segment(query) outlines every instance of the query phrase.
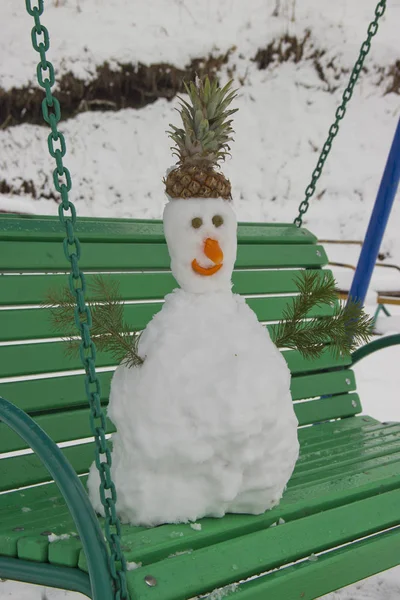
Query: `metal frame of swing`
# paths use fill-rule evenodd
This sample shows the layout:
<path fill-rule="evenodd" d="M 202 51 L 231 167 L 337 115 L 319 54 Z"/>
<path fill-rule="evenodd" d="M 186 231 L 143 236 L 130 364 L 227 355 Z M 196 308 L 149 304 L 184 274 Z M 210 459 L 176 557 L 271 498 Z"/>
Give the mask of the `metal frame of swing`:
<path fill-rule="evenodd" d="M 125 576 L 126 564 L 119 544 L 120 530 L 119 522 L 115 512 L 115 490 L 109 476 L 110 456 L 105 442 L 103 426 L 104 414 L 99 401 L 99 387 L 95 371 L 95 348 L 90 339 L 90 312 L 84 300 L 85 278 L 79 268 L 80 244 L 73 231 L 76 218 L 75 208 L 68 198 L 68 193 L 71 187 L 71 177 L 62 160 L 66 152 L 64 136 L 57 130 L 57 124 L 60 119 L 60 105 L 50 91 L 55 81 L 53 67 L 46 57 L 49 41 L 47 29 L 39 22 L 43 9 L 43 0 L 38 0 L 38 6 L 32 8 L 30 0 L 25 0 L 28 12 L 34 19 L 35 25 L 32 31 L 32 42 L 41 59 L 38 65 L 38 81 L 45 90 L 46 95 L 42 105 L 43 115 L 52 130 L 48 140 L 49 150 L 56 162 L 56 168 L 53 174 L 55 186 L 61 195 L 62 201 L 59 212 L 60 221 L 66 231 L 64 250 L 66 257 L 71 264 L 70 288 L 76 298 L 77 306 L 75 313 L 76 324 L 82 335 L 81 357 L 86 373 L 86 389 L 91 409 L 92 431 L 97 443 L 96 463 L 103 478 L 103 504 L 109 516 L 106 522 L 106 533 L 110 550 L 108 554 L 99 525 L 78 478 L 54 442 L 39 428 L 32 425 L 32 420 L 22 411 L 1 399 L 0 406 L 2 419 L 23 437 L 38 454 L 62 490 L 83 541 L 88 559 L 90 576 L 67 573 L 60 567 L 53 568 L 49 565 L 28 565 L 19 559 L 18 563 L 0 557 L 0 568 L 6 577 L 14 577 L 23 572 L 26 581 L 49 584 L 49 579 L 57 573 L 60 577 L 59 584 L 64 579 L 66 589 L 73 589 L 88 594 L 89 588 L 96 598 L 128 598 Z M 330 130 L 311 182 L 306 191 L 306 199 L 300 206 L 300 211 L 295 223 L 300 226 L 326 159 L 331 147 L 331 143 L 339 128 L 339 122 L 343 117 L 365 57 L 369 50 L 371 38 L 377 31 L 379 18 L 385 10 L 385 0 L 378 3 L 374 20 L 369 26 L 367 39 L 362 46 L 359 58 L 353 71 L 341 105 L 336 114 L 336 121 Z M 111 490 L 111 498 L 106 498 L 104 490 Z M 83 515 L 76 510 L 82 506 L 86 507 Z M 100 454 L 105 456 L 107 462 L 101 463 Z M 38 36 L 43 34 L 43 42 L 38 42 Z M 122 568 L 117 567 L 120 560 Z M 59 148 L 53 147 L 58 142 Z M 102 564 L 102 569 L 95 568 Z"/>

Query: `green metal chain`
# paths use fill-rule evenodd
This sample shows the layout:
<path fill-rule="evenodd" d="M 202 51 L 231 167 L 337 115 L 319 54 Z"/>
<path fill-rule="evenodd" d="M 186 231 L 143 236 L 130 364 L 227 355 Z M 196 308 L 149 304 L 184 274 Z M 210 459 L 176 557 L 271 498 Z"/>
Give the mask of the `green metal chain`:
<path fill-rule="evenodd" d="M 54 68 L 45 55 L 49 48 L 49 34 L 47 28 L 41 24 L 40 18 L 44 9 L 44 0 L 37 0 L 37 6 L 32 6 L 32 0 L 25 0 L 27 12 L 34 20 L 31 36 L 33 48 L 40 54 L 40 61 L 37 66 L 37 77 L 39 85 L 46 91 L 42 104 L 42 111 L 45 122 L 50 125 L 51 131 L 48 137 L 49 154 L 55 159 L 56 167 L 53 172 L 54 186 L 61 196 L 61 201 L 58 212 L 60 221 L 66 231 L 66 236 L 63 242 L 65 256 L 71 265 L 71 272 L 69 276 L 69 287 L 76 300 L 75 315 L 75 323 L 81 334 L 80 357 L 86 373 L 85 388 L 90 407 L 90 423 L 95 442 L 95 461 L 101 478 L 100 494 L 105 513 L 105 534 L 110 549 L 109 564 L 115 592 L 115 600 L 125 600 L 129 598 L 126 581 L 126 563 L 121 546 L 121 525 L 116 512 L 116 489 L 111 477 L 111 454 L 105 437 L 106 425 L 105 415 L 100 402 L 101 394 L 100 382 L 95 371 L 96 348 L 90 334 L 90 328 L 92 323 L 90 310 L 85 301 L 86 286 L 84 273 L 79 269 L 79 261 L 81 254 L 80 242 L 74 231 L 76 223 L 76 210 L 68 195 L 72 185 L 70 171 L 63 165 L 63 158 L 66 153 L 66 145 L 64 135 L 56 128 L 61 118 L 60 103 L 52 94 L 51 89 L 55 82 Z"/>
<path fill-rule="evenodd" d="M 309 206 L 309 202 L 315 191 L 316 184 L 322 173 L 323 168 L 332 146 L 332 143 L 339 130 L 340 122 L 343 118 L 346 112 L 347 105 L 352 96 L 356 82 L 363 67 L 364 61 L 370 49 L 372 37 L 377 33 L 380 19 L 384 13 L 386 8 L 386 0 L 380 0 L 377 5 L 375 11 L 375 17 L 368 27 L 368 36 L 361 46 L 359 55 L 351 73 L 348 84 L 343 94 L 341 103 L 337 109 L 335 115 L 336 119 L 329 129 L 329 134 L 318 159 L 316 167 L 312 174 L 311 181 L 305 191 L 305 198 L 299 205 L 299 213 L 294 222 L 298 227 L 301 227 L 303 217 L 308 210 Z"/>

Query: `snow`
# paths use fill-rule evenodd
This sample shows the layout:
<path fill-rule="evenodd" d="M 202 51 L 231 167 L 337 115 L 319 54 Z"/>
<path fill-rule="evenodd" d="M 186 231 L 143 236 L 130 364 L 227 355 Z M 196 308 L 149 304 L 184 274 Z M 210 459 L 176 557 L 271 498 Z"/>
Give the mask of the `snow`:
<path fill-rule="evenodd" d="M 215 589 L 208 597 L 209 600 L 219 600 L 236 592 L 238 588 L 238 584 L 231 584 L 224 587 Z"/>
<path fill-rule="evenodd" d="M 66 540 L 70 538 L 72 536 L 69 534 L 64 534 L 58 535 L 51 533 L 53 534 L 48 535 L 48 541 L 51 543 L 62 540 Z"/>
<path fill-rule="evenodd" d="M 137 563 L 132 561 L 133 562 L 127 562 L 127 569 L 128 571 L 135 570 L 142 567 L 142 563 L 141 562 Z"/>
<path fill-rule="evenodd" d="M 139 354 L 146 359 L 140 368 L 118 367 L 112 379 L 108 415 L 118 430 L 113 436 L 112 476 L 118 491 L 117 510 L 123 522 L 148 525 L 194 521 L 204 516 L 222 517 L 227 511 L 258 514 L 278 503 L 298 457 L 297 423 L 290 394 L 290 374 L 284 359 L 270 339 L 269 335 L 242 297 L 232 294 L 227 283 L 227 290 L 196 294 L 179 289 L 168 295 L 162 309 L 151 321 L 140 338 Z M 89 477 L 89 494 L 96 509 L 101 513 L 102 509 L 98 491 L 99 483 L 97 470 L 92 466 Z"/>
<path fill-rule="evenodd" d="M 112 476 L 118 492 L 117 512 L 122 521 L 137 525 L 153 526 L 165 523 L 185 523 L 207 516 L 220 517 L 229 512 L 259 514 L 278 503 L 291 475 L 298 456 L 297 424 L 290 392 L 290 373 L 284 359 L 271 340 L 268 332 L 241 296 L 231 294 L 231 280 L 237 245 L 237 220 L 229 202 L 221 199 L 171 199 L 164 210 L 164 229 L 171 260 L 171 271 L 182 288 L 168 295 L 160 312 L 151 320 L 140 338 L 138 352 L 145 362 L 139 367 L 119 366 L 112 379 L 108 415 L 118 431 L 113 436 Z M 96 511 L 104 515 L 99 493 L 99 475 L 94 462 L 88 478 L 89 496 Z"/>
<path fill-rule="evenodd" d="M 201 531 L 202 529 L 202 525 L 199 523 L 191 523 L 190 526 L 193 530 L 197 531 Z"/>
<path fill-rule="evenodd" d="M 400 333 L 400 316 L 394 316 L 388 317 L 381 314 L 380 318 L 379 316 L 375 327 L 376 331 L 381 334 L 389 334 L 387 335 L 393 334 Z M 390 308 L 390 306 L 387 307 Z"/>
<path fill-rule="evenodd" d="M 168 558 L 172 558 L 188 554 L 192 554 L 193 553 L 193 549 L 186 549 L 188 550 L 180 551 L 176 552 L 168 556 Z"/>
<path fill-rule="evenodd" d="M 199 293 L 230 289 L 232 272 L 236 258 L 237 244 L 236 232 L 237 228 L 236 216 L 229 202 L 221 199 L 175 199 L 168 202 L 164 211 L 164 230 L 171 259 L 171 269 L 175 278 L 181 287 L 189 292 Z M 212 276 L 201 276 L 191 268 L 194 259 L 201 268 L 212 269 L 218 268 L 217 273 L 211 270 Z M 222 225 L 218 227 L 214 226 L 212 219 L 215 215 L 222 217 L 223 221 Z M 200 219 L 201 225 L 195 229 L 192 225 L 193 219 Z M 223 255 L 214 257 L 215 252 Z"/>
<path fill-rule="evenodd" d="M 231 159 L 224 164 L 224 172 L 232 181 L 235 210 L 240 220 L 291 220 L 295 216 L 348 77 L 347 70 L 356 57 L 374 8 L 375 1 L 356 2 L 320 0 L 315 11 L 315 0 L 297 3 L 295 22 L 289 19 L 291 2 L 282 0 L 278 17 L 272 17 L 275 1 L 252 0 L 252 11 L 241 0 L 168 2 L 168 10 L 161 10 L 167 0 L 154 0 L 159 10 L 120 0 L 105 3 L 98 0 L 80 0 L 81 13 L 76 10 L 76 0 L 71 0 L 56 8 L 50 2 L 46 8 L 47 22 L 52 31 L 50 56 L 54 59 L 57 73 L 76 68 L 85 70 L 81 47 L 87 45 L 91 72 L 102 63 L 105 53 L 115 61 L 127 60 L 126 52 L 143 62 L 157 62 L 162 47 L 163 59 L 178 65 L 199 53 L 204 46 L 216 54 L 235 44 L 237 48 L 222 73 L 222 82 L 228 78 L 227 70 L 233 69 L 240 96 L 234 101 L 239 110 L 235 117 L 235 138 Z M 170 143 L 165 133 L 169 123 L 178 123 L 176 98 L 171 102 L 161 99 L 140 110 L 127 109 L 116 112 L 85 112 L 61 124 L 67 140 L 66 166 L 71 170 L 73 182 L 72 198 L 80 215 L 161 218 L 165 202 L 162 177 L 171 162 Z M 399 114 L 399 103 L 397 94 L 385 94 L 388 78 L 378 85 L 384 70 L 394 63 L 396 55 L 400 0 L 393 0 L 388 8 L 367 60 L 368 72 L 363 73 L 354 93 L 304 224 L 322 237 L 362 239 Z M 22 125 L 0 131 L 0 169 L 2 176 L 17 193 L 23 180 L 32 182 L 37 193 L 33 204 L 31 196 L 0 195 L 0 208 L 54 214 L 57 208 L 53 199 L 47 199 L 53 190 L 51 173 L 55 165 L 47 154 L 46 127 Z M 5 88 L 25 82 L 34 75 L 34 53 L 29 48 L 30 21 L 24 14 L 23 3 L 6 3 L 0 27 L 0 38 L 5 57 L 0 68 L 0 81 Z M 330 86 L 319 78 L 312 58 L 270 65 L 267 70 L 259 70 L 253 60 L 257 48 L 265 47 L 273 37 L 288 33 L 302 37 L 306 29 L 311 30 L 307 56 L 317 50 L 326 51 L 320 59 Z M 400 262 L 400 205 L 396 202 L 383 246 L 396 262 Z M 154 39 L 164 26 L 169 36 Z M 103 39 L 105 22 L 110 33 Z M 332 60 L 337 70 L 328 67 Z"/>
<path fill-rule="evenodd" d="M 234 46 L 225 69 L 233 69 L 236 85 L 241 79 L 235 124 L 236 133 L 232 159 L 224 165 L 224 172 L 232 181 L 235 210 L 240 220 L 290 221 L 294 217 L 349 75 L 345 71 L 351 68 L 373 12 L 376 1 L 320 0 L 252 0 L 250 4 L 239 0 L 155 0 L 151 3 L 123 0 L 60 0 L 58 8 L 54 2 L 46 2 L 44 22 L 51 31 L 50 59 L 54 62 L 57 76 L 70 71 L 87 80 L 95 76 L 97 66 L 108 60 L 112 68 L 123 62 L 140 61 L 146 64 L 164 61 L 182 67 L 194 57 L 224 53 Z M 140 110 L 125 110 L 114 113 L 83 113 L 61 125 L 67 137 L 66 165 L 71 169 L 74 184 L 71 196 L 80 215 L 161 217 L 165 202 L 161 178 L 171 160 L 169 144 L 164 132 L 170 122 L 177 123 L 176 100 L 170 103 L 162 99 Z M 359 82 L 304 223 L 322 238 L 362 239 L 399 114 L 398 95 L 385 94 L 388 68 L 398 59 L 399 0 L 390 1 Z M 5 179 L 19 195 L 0 194 L 0 208 L 38 214 L 55 214 L 57 206 L 49 197 L 53 165 L 47 156 L 46 129 L 34 126 L 22 125 L 0 131 L 0 180 Z M 0 26 L 0 88 L 9 89 L 32 81 L 37 59 L 29 44 L 32 19 L 25 14 L 23 2 L 3 2 Z M 400 420 L 398 400 L 400 347 L 391 347 L 361 361 L 354 369 L 365 412 L 383 420 Z M 327 50 L 320 59 L 328 81 L 320 81 L 311 59 L 272 65 L 261 72 L 251 59 L 273 39 L 287 33 L 302 39 L 307 28 L 311 31 L 305 54 L 310 57 L 314 49 Z M 326 596 L 324 600 L 397 600 L 400 595 L 400 566 Z M 382 248 L 390 262 L 400 265 L 400 204 L 397 197 Z M 0 600 L 40 600 L 43 588 L 8 581 L 0 583 Z M 399 272 L 376 268 L 367 307 L 373 313 L 376 307 L 376 290 L 399 289 Z M 356 264 L 359 248 L 328 246 L 330 259 Z M 379 317 L 378 327 L 398 331 L 399 308 L 390 307 L 393 318 Z M 82 600 L 82 595 L 46 588 L 48 600 Z M 33 181 L 37 196 L 18 193 L 22 181 Z M 343 272 L 348 287 L 352 274 L 335 268 L 336 278 Z M 326 67 L 332 59 L 336 70 Z"/>

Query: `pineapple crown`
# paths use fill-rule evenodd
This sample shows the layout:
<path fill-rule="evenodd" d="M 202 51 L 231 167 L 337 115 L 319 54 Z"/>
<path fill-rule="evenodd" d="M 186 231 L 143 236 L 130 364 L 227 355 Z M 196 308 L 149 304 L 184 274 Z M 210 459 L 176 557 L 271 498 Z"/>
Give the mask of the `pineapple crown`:
<path fill-rule="evenodd" d="M 224 160 L 229 153 L 230 149 L 229 143 L 233 141 L 230 116 L 239 109 L 228 109 L 229 105 L 236 96 L 236 90 L 231 91 L 232 79 L 221 89 L 215 79 L 211 84 L 208 75 L 203 82 L 197 76 L 195 82 L 184 83 L 185 89 L 190 99 L 190 103 L 179 97 L 181 109 L 177 109 L 182 119 L 183 128 L 178 128 L 171 124 L 168 134 L 175 144 L 172 148 L 173 154 L 177 156 L 180 164 L 196 164 L 201 163 L 215 166 L 220 160 Z"/>

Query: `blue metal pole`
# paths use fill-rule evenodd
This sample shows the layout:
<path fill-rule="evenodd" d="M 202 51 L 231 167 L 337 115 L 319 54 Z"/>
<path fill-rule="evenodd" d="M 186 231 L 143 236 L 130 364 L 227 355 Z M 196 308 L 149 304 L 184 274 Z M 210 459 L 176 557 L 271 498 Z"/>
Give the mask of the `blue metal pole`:
<path fill-rule="evenodd" d="M 369 223 L 349 294 L 349 299 L 360 302 L 364 304 L 365 299 L 386 227 L 393 204 L 400 179 L 400 119 L 399 119 L 385 168 Z"/>

